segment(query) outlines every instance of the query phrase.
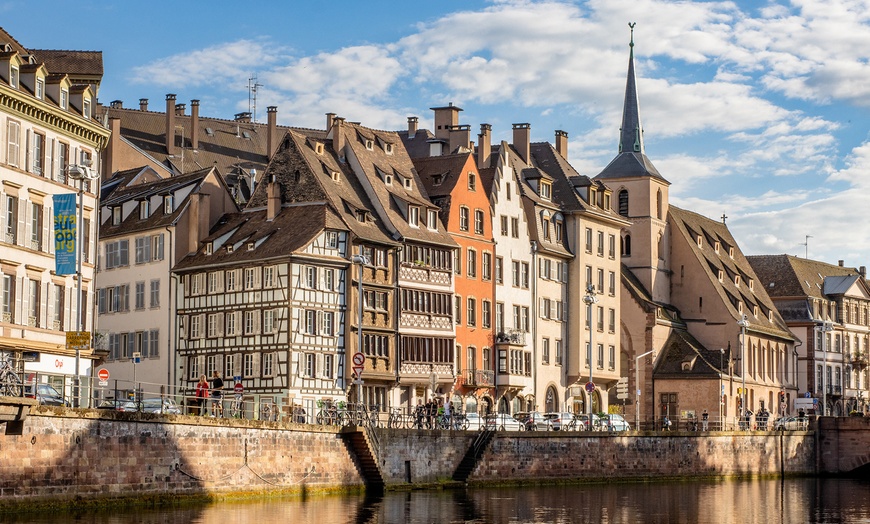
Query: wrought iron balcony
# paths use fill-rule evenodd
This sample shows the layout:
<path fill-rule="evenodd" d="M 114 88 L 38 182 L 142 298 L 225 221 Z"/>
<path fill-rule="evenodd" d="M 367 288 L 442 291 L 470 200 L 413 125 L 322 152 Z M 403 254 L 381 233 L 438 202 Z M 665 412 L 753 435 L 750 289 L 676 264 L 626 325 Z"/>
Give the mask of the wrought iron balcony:
<path fill-rule="evenodd" d="M 495 344 L 504 344 L 521 346 L 525 346 L 525 337 L 526 333 L 524 331 L 516 329 L 513 329 L 499 332 L 495 335 L 494 340 Z"/>

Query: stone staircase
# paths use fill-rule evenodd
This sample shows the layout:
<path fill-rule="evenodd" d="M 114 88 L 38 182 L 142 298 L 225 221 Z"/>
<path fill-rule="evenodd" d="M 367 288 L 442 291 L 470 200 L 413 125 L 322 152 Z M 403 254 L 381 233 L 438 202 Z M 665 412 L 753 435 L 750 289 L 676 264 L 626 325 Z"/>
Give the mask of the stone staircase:
<path fill-rule="evenodd" d="M 455 481 L 465 483 L 477 465 L 480 458 L 486 450 L 494 436 L 495 432 L 491 430 L 484 430 L 479 432 L 477 436 L 453 474 L 451 478 Z"/>
<path fill-rule="evenodd" d="M 342 429 L 341 433 L 343 438 L 355 457 L 364 479 L 367 491 L 383 492 L 384 486 L 384 480 L 377 462 L 377 452 L 378 446 L 377 437 L 373 429 L 360 426 L 349 426 Z"/>

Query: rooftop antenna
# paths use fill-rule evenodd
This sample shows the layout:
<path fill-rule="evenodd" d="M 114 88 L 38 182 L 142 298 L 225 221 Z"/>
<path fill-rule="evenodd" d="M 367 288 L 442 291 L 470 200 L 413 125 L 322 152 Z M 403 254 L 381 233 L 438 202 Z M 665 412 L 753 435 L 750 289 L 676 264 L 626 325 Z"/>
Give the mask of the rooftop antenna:
<path fill-rule="evenodd" d="M 805 246 L 805 259 L 808 259 L 808 242 L 809 238 L 813 238 L 813 237 L 809 235 L 805 235 L 805 242 L 800 244 L 801 245 Z"/>
<path fill-rule="evenodd" d="M 252 122 L 255 123 L 257 122 L 257 112 L 256 108 L 257 102 L 257 92 L 259 87 L 263 87 L 263 85 L 258 83 L 256 74 L 252 74 L 252 75 L 248 80 L 249 102 L 249 111 L 252 116 Z"/>

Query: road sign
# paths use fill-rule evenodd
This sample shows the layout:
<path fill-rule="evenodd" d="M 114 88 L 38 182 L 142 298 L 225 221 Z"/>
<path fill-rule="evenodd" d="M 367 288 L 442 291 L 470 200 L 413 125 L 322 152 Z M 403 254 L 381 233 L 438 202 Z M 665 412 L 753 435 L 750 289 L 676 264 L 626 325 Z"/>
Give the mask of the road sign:
<path fill-rule="evenodd" d="M 87 349 L 90 347 L 91 337 L 91 333 L 87 331 L 66 331 L 66 343 L 67 349 L 73 350 L 74 349 Z"/>
<path fill-rule="evenodd" d="M 806 393 L 805 391 L 804 398 L 811 398 L 811 394 L 808 390 Z"/>
<path fill-rule="evenodd" d="M 110 375 L 110 374 L 109 370 L 105 368 L 102 368 L 98 370 L 98 378 L 103 381 L 107 381 L 109 379 Z"/>
<path fill-rule="evenodd" d="M 628 398 L 628 394 L 626 393 L 621 392 L 617 393 L 617 399 L 624 400 L 625 400 Z"/>
<path fill-rule="evenodd" d="M 585 388 L 587 392 L 591 393 L 593 392 L 595 388 L 595 384 L 594 383 L 590 381 L 591 382 L 586 383 Z"/>
<path fill-rule="evenodd" d="M 817 399 L 807 398 L 795 398 L 795 408 L 798 409 L 810 410 L 814 409 L 814 401 Z"/>
<path fill-rule="evenodd" d="M 138 364 L 141 363 L 141 353 L 139 352 L 134 352 L 132 355 L 132 359 L 134 364 Z"/>
<path fill-rule="evenodd" d="M 357 377 L 360 377 L 363 371 L 363 366 L 353 366 L 352 368 Z"/>
<path fill-rule="evenodd" d="M 364 365 L 366 358 L 364 354 L 360 352 L 355 352 L 352 357 L 352 361 L 355 367 L 361 367 Z"/>

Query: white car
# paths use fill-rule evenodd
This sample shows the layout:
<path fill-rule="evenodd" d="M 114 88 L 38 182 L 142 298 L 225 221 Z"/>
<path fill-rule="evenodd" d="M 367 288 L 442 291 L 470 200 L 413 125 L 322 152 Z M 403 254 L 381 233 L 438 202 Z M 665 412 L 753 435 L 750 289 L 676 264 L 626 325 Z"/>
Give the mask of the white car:
<path fill-rule="evenodd" d="M 486 429 L 490 430 L 509 431 L 525 431 L 525 426 L 514 418 L 507 414 L 503 413 L 499 413 L 497 414 L 491 414 L 486 416 L 485 421 Z"/>
<path fill-rule="evenodd" d="M 478 413 L 474 412 L 468 412 L 464 414 L 464 420 L 457 420 L 457 423 L 461 429 L 476 431 L 483 429 L 484 425 L 483 420 Z"/>
<path fill-rule="evenodd" d="M 630 431 L 631 429 L 629 424 L 622 415 L 616 414 L 609 414 L 599 418 L 602 430 L 611 431 Z"/>

